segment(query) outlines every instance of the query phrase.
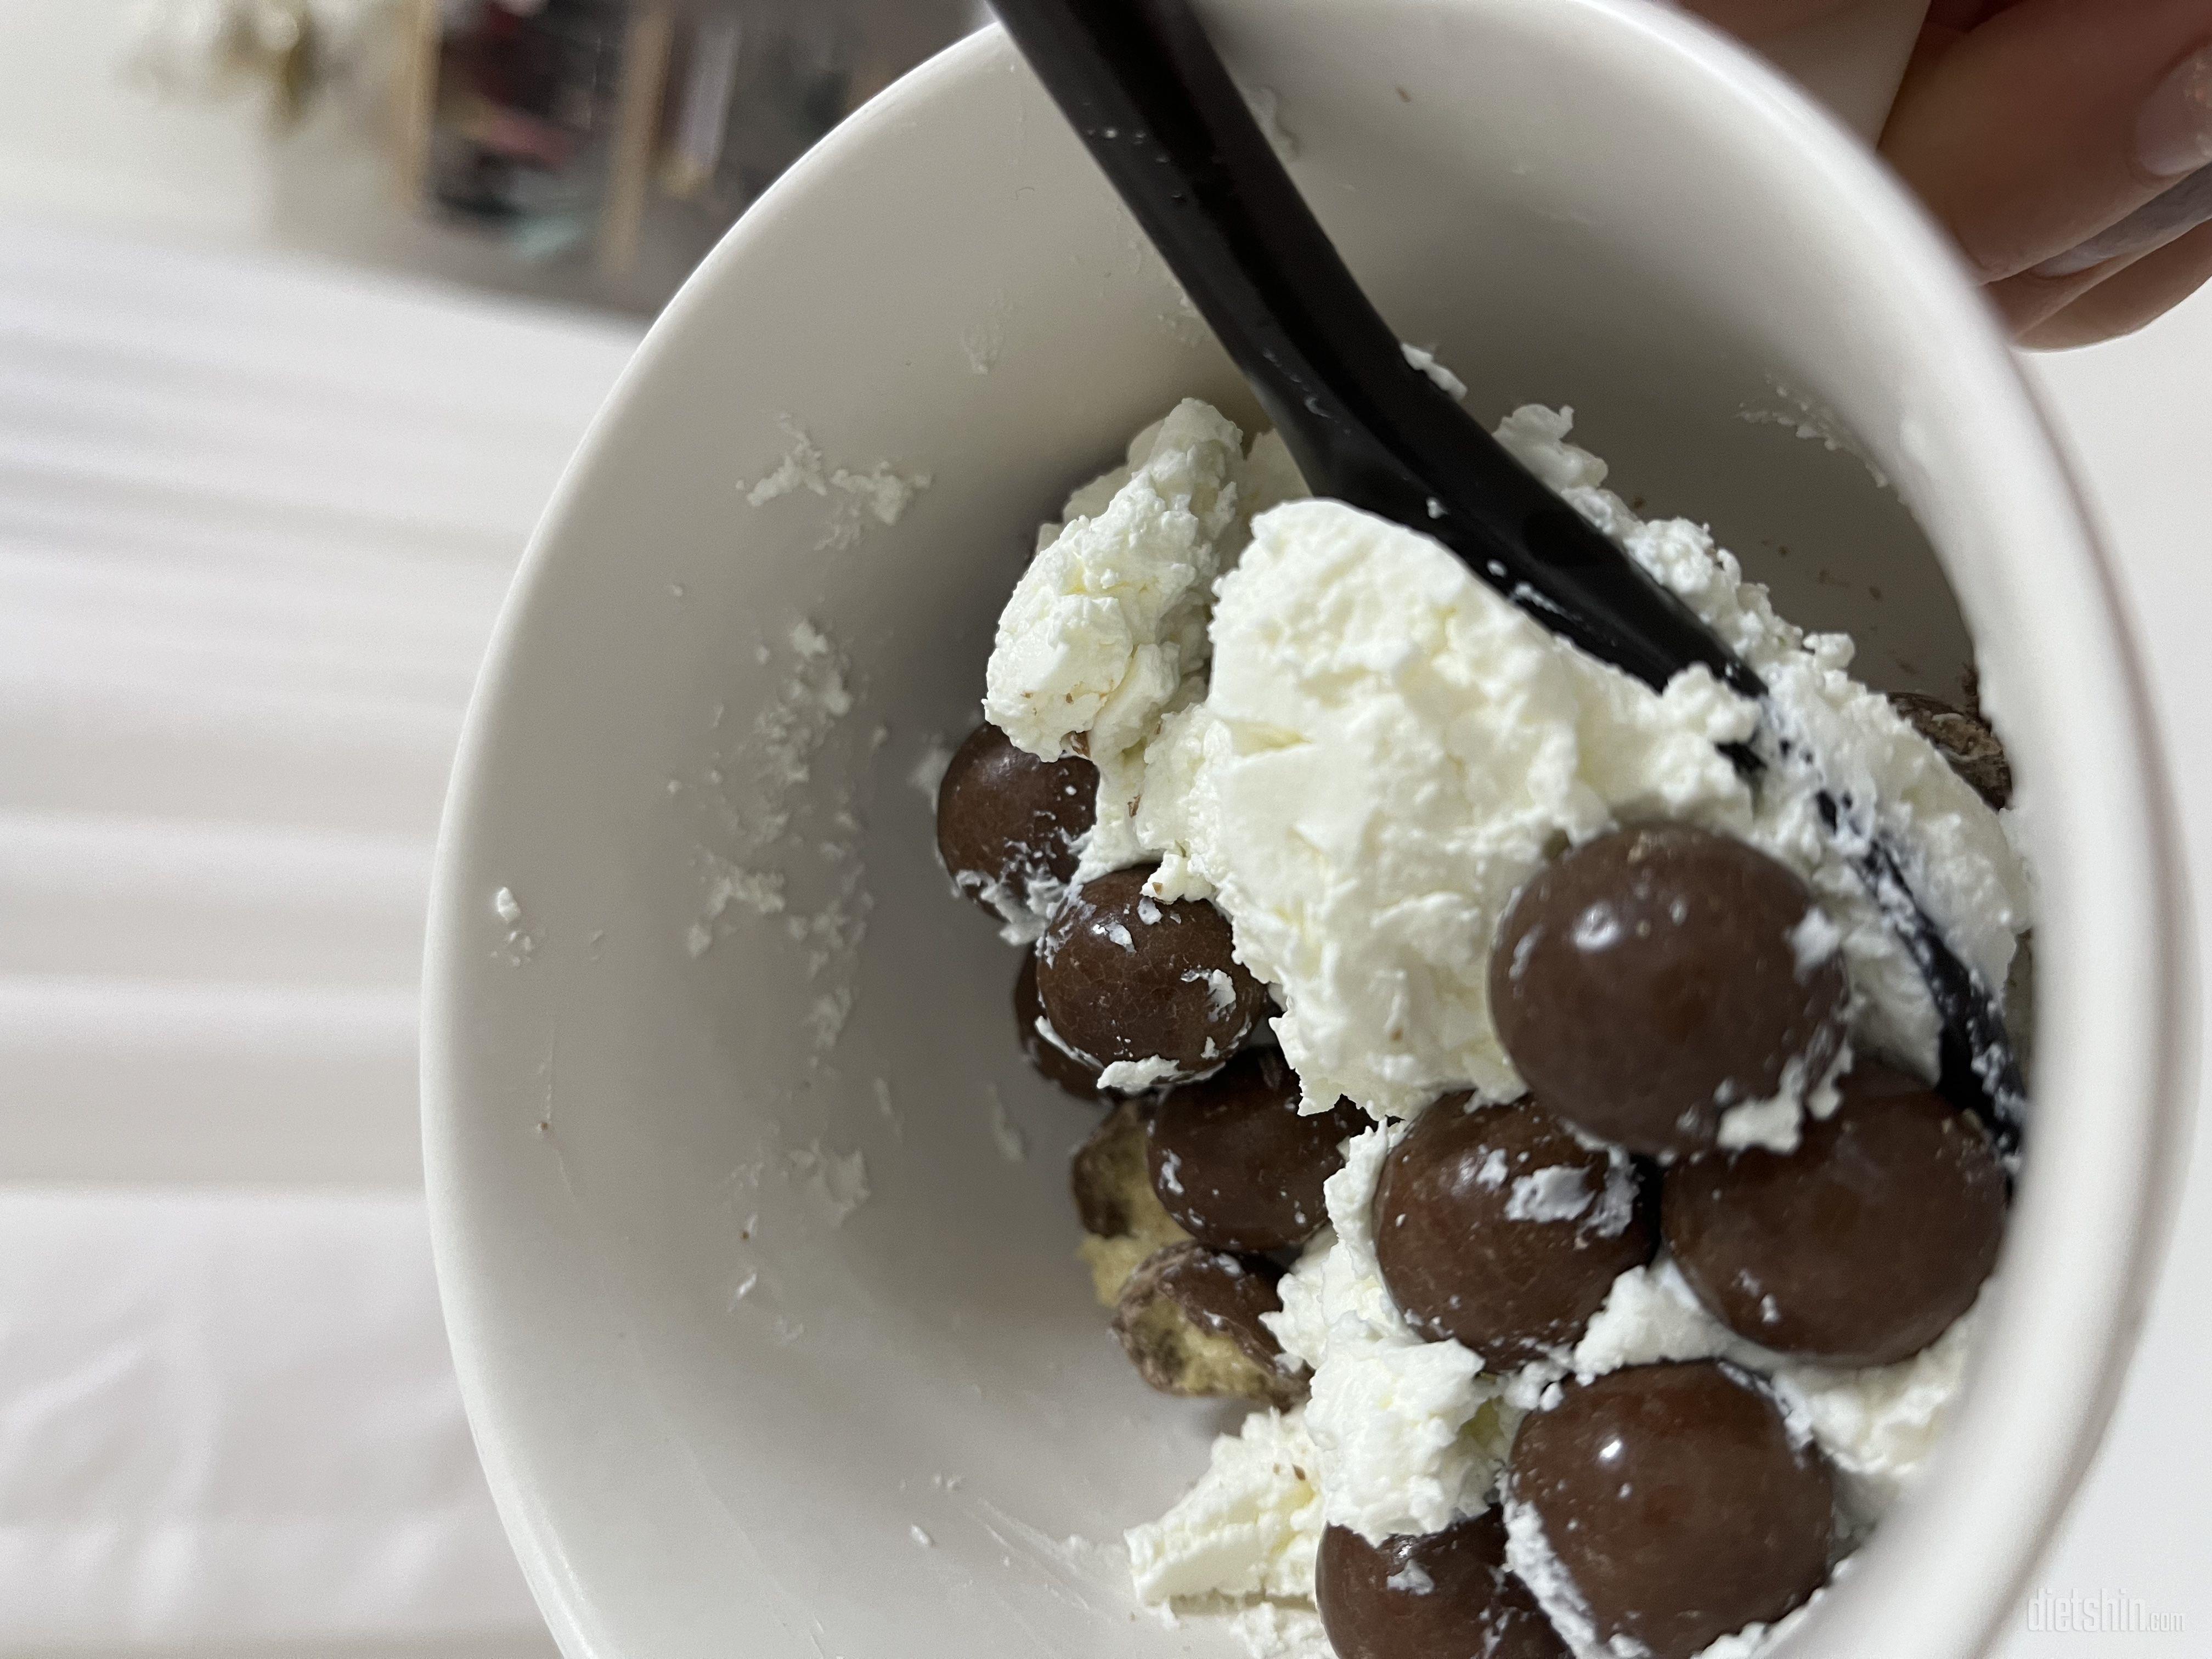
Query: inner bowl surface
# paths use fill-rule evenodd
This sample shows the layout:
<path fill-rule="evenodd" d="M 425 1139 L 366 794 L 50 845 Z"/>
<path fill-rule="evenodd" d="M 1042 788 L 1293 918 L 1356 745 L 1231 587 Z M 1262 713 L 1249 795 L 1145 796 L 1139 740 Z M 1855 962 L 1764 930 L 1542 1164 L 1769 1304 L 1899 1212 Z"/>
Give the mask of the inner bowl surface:
<path fill-rule="evenodd" d="M 995 31 L 927 64 L 852 120 L 749 213 L 659 323 L 564 481 L 507 609 L 465 735 L 440 860 L 425 997 L 427 1149 L 440 1266 L 464 1388 L 495 1493 L 553 1629 L 571 1655 L 1128 1655 L 1232 1651 L 1218 1630 L 1165 1627 L 1131 1606 L 1117 1540 L 1195 1476 L 1222 1411 L 1151 1395 L 1119 1356 L 1077 1262 L 1063 1161 L 1091 1119 L 1029 1074 L 1011 1039 L 1012 954 L 945 888 L 916 768 L 973 724 L 994 621 L 1043 517 L 1180 395 L 1207 395 L 1249 420 L 1236 377 Z M 2126 639 L 2075 497 L 2002 347 L 1933 234 L 1837 129 L 1733 51 L 1679 19 L 1606 0 L 1221 0 L 1206 15 L 1245 84 L 1271 92 L 1304 191 L 1402 337 L 1438 349 L 1486 420 L 1525 400 L 1565 403 L 1640 507 L 1706 518 L 1802 623 L 1851 629 L 1874 684 L 1955 693 L 1972 621 L 1985 681 L 2025 781 L 2043 895 L 2039 1121 L 1993 1321 L 1945 1457 L 1806 1631 L 1801 1654 L 1974 1652 L 2032 1563 L 2103 1421 L 2143 1287 L 2188 1042 L 2166 803 Z M 1802 417 L 1864 453 L 1805 440 Z"/>

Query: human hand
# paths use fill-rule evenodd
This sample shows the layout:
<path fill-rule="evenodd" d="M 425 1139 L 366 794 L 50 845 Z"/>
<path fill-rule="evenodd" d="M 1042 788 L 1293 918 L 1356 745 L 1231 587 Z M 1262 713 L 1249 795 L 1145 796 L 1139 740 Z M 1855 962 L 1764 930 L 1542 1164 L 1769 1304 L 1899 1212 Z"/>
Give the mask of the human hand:
<path fill-rule="evenodd" d="M 2086 344 L 2129 332 L 2153 320 L 2212 277 L 2212 0 L 1936 0 L 1880 144 L 1883 155 L 1950 231 L 2021 342 L 2050 349 Z M 1683 0 L 1686 6 L 1752 43 L 1844 7 L 1852 0 Z"/>

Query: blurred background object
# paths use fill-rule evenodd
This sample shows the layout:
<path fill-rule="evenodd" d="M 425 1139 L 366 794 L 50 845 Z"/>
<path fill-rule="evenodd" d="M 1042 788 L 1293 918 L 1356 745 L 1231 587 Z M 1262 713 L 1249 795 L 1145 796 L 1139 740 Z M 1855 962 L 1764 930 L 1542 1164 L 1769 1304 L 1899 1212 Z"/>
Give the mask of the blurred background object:
<path fill-rule="evenodd" d="M 134 16 L 135 34 L 125 67 L 151 91 L 167 96 L 216 100 L 257 89 L 266 94 L 280 119 L 297 119 L 315 85 L 338 67 L 360 61 L 362 37 L 372 37 L 392 8 L 387 0 L 357 0 L 318 11 L 301 0 L 145 0 Z"/>
<path fill-rule="evenodd" d="M 979 23 L 978 0 L 0 0 L 0 199 L 97 222 L 142 219 L 202 240 L 289 248 L 518 294 L 653 313 L 754 197 L 823 133 L 893 79 Z"/>
<path fill-rule="evenodd" d="M 588 246 L 592 258 L 584 292 L 647 309 L 665 297 L 744 208 L 823 134 L 903 71 L 967 32 L 976 20 L 969 0 L 466 0 L 417 13 L 437 41 L 414 65 L 433 85 L 416 96 L 416 196 L 507 240 L 520 258 L 543 264 Z"/>

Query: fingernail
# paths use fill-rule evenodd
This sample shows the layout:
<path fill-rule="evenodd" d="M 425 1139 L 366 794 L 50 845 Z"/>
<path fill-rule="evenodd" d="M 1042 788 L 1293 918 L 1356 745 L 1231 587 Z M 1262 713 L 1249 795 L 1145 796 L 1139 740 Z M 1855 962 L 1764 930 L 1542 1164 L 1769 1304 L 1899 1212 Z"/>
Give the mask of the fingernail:
<path fill-rule="evenodd" d="M 2117 255 L 2104 250 L 2101 238 L 2050 259 L 2033 268 L 2031 274 L 2039 277 L 2058 279 L 2079 274 L 2105 262 Z"/>
<path fill-rule="evenodd" d="M 2180 181 L 2114 226 L 2076 246 L 2036 266 L 2033 274 L 2051 279 L 2075 275 L 2112 258 L 2150 252 L 2212 219 L 2212 167 L 2208 165 Z"/>
<path fill-rule="evenodd" d="M 2144 106 L 2137 128 L 2137 153 L 2139 163 L 2154 178 L 2176 178 L 2212 163 L 2212 46 L 2199 51 L 2172 71 Z"/>

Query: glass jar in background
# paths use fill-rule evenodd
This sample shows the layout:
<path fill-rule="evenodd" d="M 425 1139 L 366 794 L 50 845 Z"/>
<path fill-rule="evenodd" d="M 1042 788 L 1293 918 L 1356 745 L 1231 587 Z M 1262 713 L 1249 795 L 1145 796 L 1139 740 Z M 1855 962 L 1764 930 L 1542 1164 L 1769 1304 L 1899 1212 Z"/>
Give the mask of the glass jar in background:
<path fill-rule="evenodd" d="M 414 97 L 416 197 L 425 210 L 501 249 L 517 265 L 518 286 L 645 310 L 656 309 L 745 206 L 821 136 L 887 83 L 983 21 L 975 0 L 421 0 Z"/>
<path fill-rule="evenodd" d="M 621 0 L 466 0 L 442 6 L 436 56 L 434 116 L 428 146 L 427 196 L 440 210 L 509 240 L 523 258 L 552 260 L 589 240 L 606 190 L 610 135 L 616 122 L 626 6 Z"/>

